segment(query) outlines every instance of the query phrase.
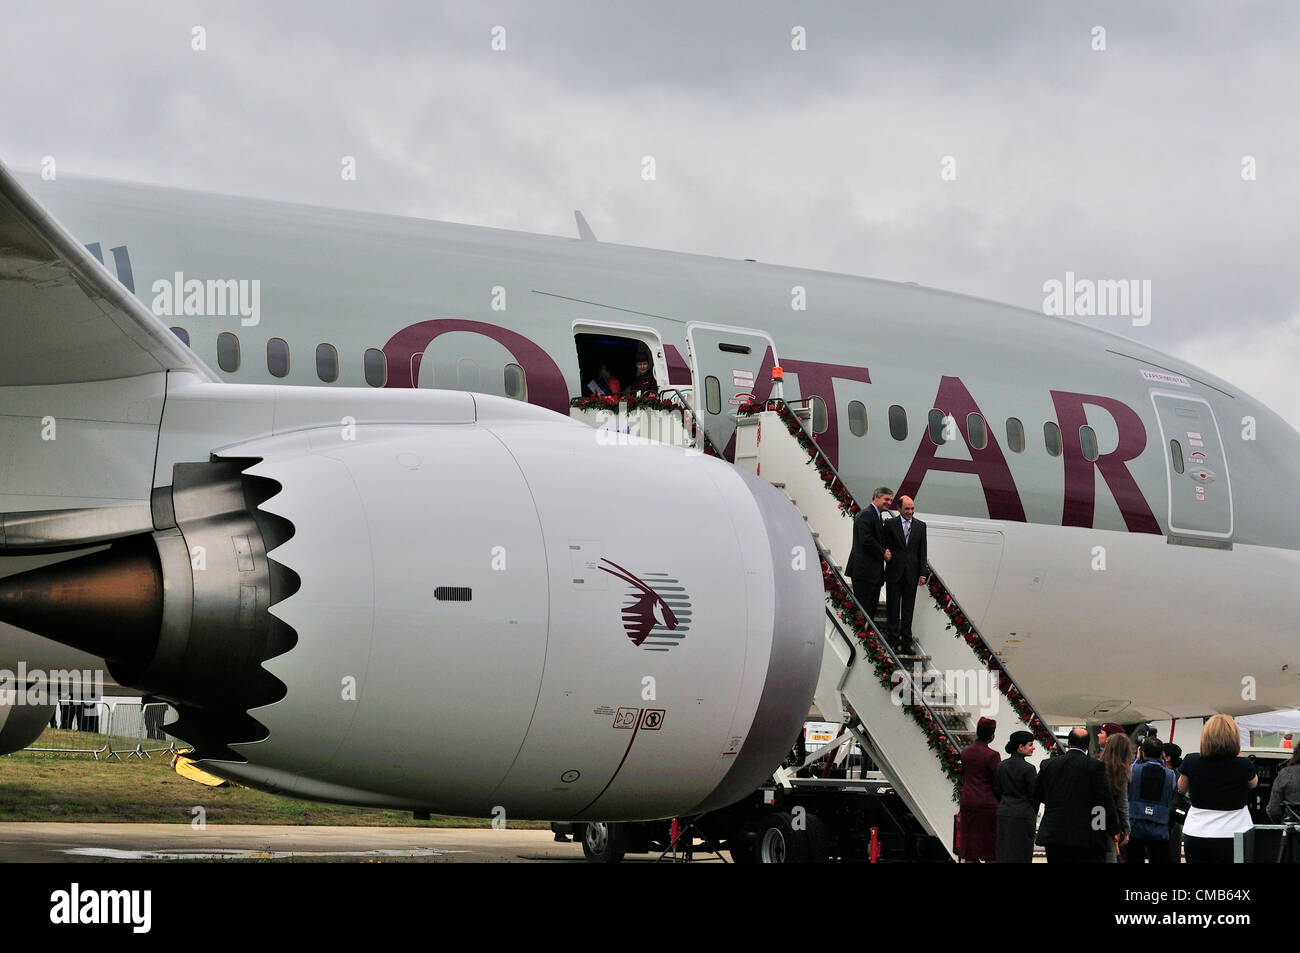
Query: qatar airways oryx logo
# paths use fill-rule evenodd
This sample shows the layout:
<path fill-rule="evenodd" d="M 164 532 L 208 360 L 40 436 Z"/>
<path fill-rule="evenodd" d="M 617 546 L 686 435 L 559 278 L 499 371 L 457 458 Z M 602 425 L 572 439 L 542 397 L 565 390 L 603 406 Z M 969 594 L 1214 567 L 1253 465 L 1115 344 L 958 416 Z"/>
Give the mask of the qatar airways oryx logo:
<path fill-rule="evenodd" d="M 622 619 L 626 633 L 632 644 L 648 651 L 665 652 L 685 638 L 692 614 L 689 596 L 677 580 L 662 572 L 646 572 L 643 579 L 608 559 L 602 558 L 600 569 L 628 584 L 627 601 L 622 610 Z"/>
<path fill-rule="evenodd" d="M 238 316 L 242 326 L 251 327 L 260 323 L 260 279 L 206 279 L 186 278 L 183 272 L 176 272 L 172 279 L 158 279 L 151 284 L 154 296 L 151 306 L 154 315 L 160 317 L 203 316 Z"/>

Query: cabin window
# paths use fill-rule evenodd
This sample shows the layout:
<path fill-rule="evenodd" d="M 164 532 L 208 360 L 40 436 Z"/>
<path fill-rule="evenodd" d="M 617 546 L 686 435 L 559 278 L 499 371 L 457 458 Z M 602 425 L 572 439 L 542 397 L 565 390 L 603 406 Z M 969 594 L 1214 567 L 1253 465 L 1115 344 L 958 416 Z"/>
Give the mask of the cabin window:
<path fill-rule="evenodd" d="M 854 400 L 849 402 L 847 408 L 849 429 L 853 435 L 859 437 L 863 437 L 867 434 L 868 425 L 867 412 L 865 406 L 861 401 Z"/>
<path fill-rule="evenodd" d="M 386 356 L 382 350 L 377 348 L 370 348 L 365 351 L 363 359 L 363 365 L 365 380 L 371 387 L 382 387 L 386 384 L 387 372 Z"/>
<path fill-rule="evenodd" d="M 713 376 L 708 376 L 705 380 L 705 393 L 706 411 L 710 414 L 716 415 L 721 413 L 720 383 L 718 378 Z"/>
<path fill-rule="evenodd" d="M 1170 441 L 1170 446 L 1173 468 L 1176 473 L 1181 474 L 1185 473 L 1185 465 L 1183 453 L 1180 443 L 1176 439 Z"/>
<path fill-rule="evenodd" d="M 1060 456 L 1062 448 L 1060 427 L 1054 422 L 1049 421 L 1044 424 L 1044 436 L 1046 448 L 1049 455 L 1055 457 Z"/>
<path fill-rule="evenodd" d="M 240 364 L 240 345 L 237 336 L 230 332 L 221 332 L 217 339 L 217 356 L 219 369 L 230 374 L 238 371 Z"/>
<path fill-rule="evenodd" d="M 331 383 L 338 379 L 338 357 L 337 350 L 332 344 L 322 343 L 317 345 L 316 352 L 316 369 L 318 377 L 322 382 Z"/>
<path fill-rule="evenodd" d="M 946 442 L 946 438 L 944 434 L 946 417 L 943 411 L 938 409 L 930 409 L 928 416 L 928 431 L 930 439 L 935 445 L 942 445 Z"/>
<path fill-rule="evenodd" d="M 1080 429 L 1080 442 L 1083 455 L 1087 461 L 1094 461 L 1098 459 L 1098 443 L 1095 431 L 1091 426 L 1084 425 Z"/>
<path fill-rule="evenodd" d="M 290 360 L 289 347 L 286 341 L 280 338 L 270 338 L 267 343 L 267 365 L 269 373 L 275 378 L 285 378 L 289 372 Z"/>
<path fill-rule="evenodd" d="M 190 339 L 188 331 L 181 327 L 171 327 L 170 329 L 181 342 L 188 346 L 190 345 Z"/>
<path fill-rule="evenodd" d="M 966 433 L 971 450 L 983 450 L 988 444 L 988 430 L 985 419 L 978 413 L 970 413 L 967 419 L 968 429 Z"/>
<path fill-rule="evenodd" d="M 829 428 L 828 417 L 825 401 L 820 397 L 815 396 L 809 399 L 809 405 L 811 412 L 811 427 L 814 435 L 823 433 Z"/>
<path fill-rule="evenodd" d="M 1007 443 L 1008 447 L 1012 452 L 1019 453 L 1024 451 L 1025 447 L 1025 433 L 1023 424 L 1018 418 L 1008 418 L 1006 423 Z"/>
<path fill-rule="evenodd" d="M 527 401 L 526 375 L 521 365 L 512 363 L 505 366 L 504 371 L 504 393 L 509 398 L 522 401 Z"/>
<path fill-rule="evenodd" d="M 906 439 L 908 431 L 907 416 L 905 409 L 896 404 L 889 407 L 888 414 L 889 425 L 891 436 L 896 440 L 901 441 Z"/>
<path fill-rule="evenodd" d="M 457 377 L 459 389 L 469 391 L 481 392 L 483 389 L 481 368 L 475 360 L 468 358 L 460 358 L 457 362 Z"/>

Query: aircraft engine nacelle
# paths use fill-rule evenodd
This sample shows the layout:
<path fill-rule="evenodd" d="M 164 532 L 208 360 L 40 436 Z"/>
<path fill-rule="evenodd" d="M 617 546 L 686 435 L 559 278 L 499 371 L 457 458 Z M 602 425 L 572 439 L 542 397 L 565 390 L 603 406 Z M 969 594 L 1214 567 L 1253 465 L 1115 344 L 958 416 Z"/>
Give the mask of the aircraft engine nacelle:
<path fill-rule="evenodd" d="M 169 730 L 195 744 L 214 771 L 256 786 L 313 799 L 485 816 L 620 820 L 691 814 L 737 800 L 768 777 L 795 739 L 808 711 L 822 655 L 824 603 L 819 561 L 811 536 L 796 509 L 775 488 L 720 461 L 659 445 L 598 446 L 608 436 L 578 425 L 508 422 L 495 425 L 367 426 L 349 436 L 336 428 L 314 429 L 228 447 L 210 462 L 177 465 L 170 494 L 155 493 L 155 522 L 175 525 L 118 542 L 109 550 L 40 570 L 46 577 L 26 580 L 25 616 L 8 620 L 106 657 L 115 680 L 171 700 L 181 716 Z M 95 613 L 103 625 L 70 624 L 37 626 L 72 603 L 71 591 L 98 593 Z"/>

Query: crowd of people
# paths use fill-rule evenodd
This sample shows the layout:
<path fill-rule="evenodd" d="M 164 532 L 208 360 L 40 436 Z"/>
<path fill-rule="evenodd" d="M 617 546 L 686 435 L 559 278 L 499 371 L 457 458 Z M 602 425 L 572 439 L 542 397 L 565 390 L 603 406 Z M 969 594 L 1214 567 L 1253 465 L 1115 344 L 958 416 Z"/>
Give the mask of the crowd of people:
<path fill-rule="evenodd" d="M 1010 757 L 1004 760 L 991 747 L 997 724 L 990 718 L 979 719 L 975 741 L 961 752 L 963 774 L 957 844 L 958 857 L 965 861 L 1031 863 L 1035 843 L 1045 848 L 1047 862 L 1146 863 L 1179 863 L 1184 853 L 1188 863 L 1232 863 L 1235 834 L 1253 826 L 1248 804 L 1258 779 L 1253 761 L 1241 755 L 1239 727 L 1229 715 L 1212 715 L 1202 729 L 1200 751 L 1183 758 L 1180 746 L 1146 735 L 1137 749 L 1121 726 L 1108 722 L 1097 731 L 1098 753 L 1091 755 L 1089 732 L 1079 727 L 1068 734 L 1066 754 L 1045 761 L 1037 771 L 1028 760 L 1035 742 L 1027 731 L 1013 731 L 1004 748 Z M 1288 810 L 1300 810 L 1300 754 L 1294 754 L 1275 780 L 1267 810 L 1274 823 L 1284 821 Z"/>

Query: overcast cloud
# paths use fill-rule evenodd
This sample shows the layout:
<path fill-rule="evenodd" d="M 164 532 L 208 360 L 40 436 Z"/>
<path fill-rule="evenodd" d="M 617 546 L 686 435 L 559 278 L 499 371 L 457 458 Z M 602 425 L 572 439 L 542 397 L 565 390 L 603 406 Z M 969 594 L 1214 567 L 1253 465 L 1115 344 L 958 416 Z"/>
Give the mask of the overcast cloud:
<path fill-rule="evenodd" d="M 59 171 L 569 235 L 580 207 L 602 240 L 907 280 L 1040 309 L 1045 281 L 1072 271 L 1084 277 L 1151 279 L 1153 321 L 1143 329 L 1117 317 L 1092 322 L 1185 357 L 1242 386 L 1300 426 L 1300 398 L 1290 384 L 1300 360 L 1300 302 L 1295 263 L 1300 247 L 1299 7 L 1292 3 L 910 3 L 896 8 L 860 3 L 388 3 L 59 3 L 8 15 L 0 46 L 8 80 L 0 132 L 0 159 L 24 169 L 54 155 Z M 357 157 L 358 181 L 346 183 L 338 174 L 344 154 Z M 656 157 L 657 181 L 640 178 L 644 155 Z M 790 49 L 794 26 L 806 28 L 807 51 Z M 490 49 L 494 26 L 505 27 L 506 51 Z M 191 49 L 193 27 L 206 28 L 206 51 Z M 1244 156 L 1255 157 L 1257 180 L 1242 180 Z M 944 156 L 955 159 L 956 181 L 939 176 Z M 1105 27 L 1105 51 L 1093 50 L 1095 26 Z"/>

